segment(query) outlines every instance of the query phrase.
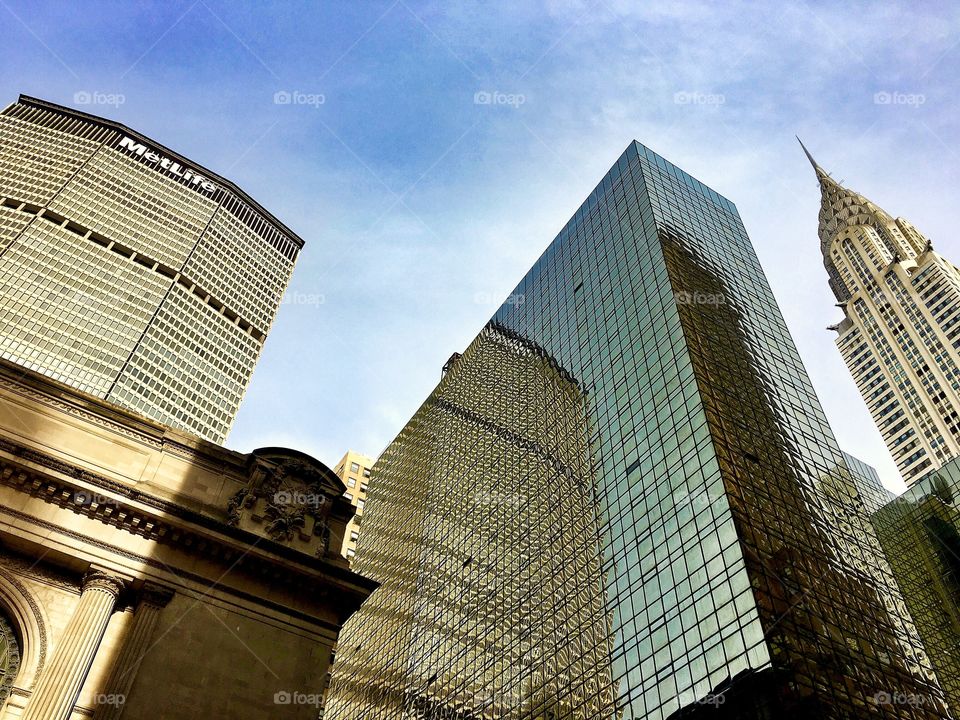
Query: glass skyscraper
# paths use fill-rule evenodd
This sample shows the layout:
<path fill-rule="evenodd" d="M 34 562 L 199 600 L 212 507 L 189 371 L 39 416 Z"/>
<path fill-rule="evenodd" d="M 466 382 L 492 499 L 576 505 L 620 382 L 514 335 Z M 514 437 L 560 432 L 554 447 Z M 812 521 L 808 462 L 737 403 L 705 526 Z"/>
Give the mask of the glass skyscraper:
<path fill-rule="evenodd" d="M 282 298 L 303 241 L 236 186 L 123 125 L 23 95 L 0 114 L 0 356 L 153 419 L 219 443 L 226 437 Z"/>
<path fill-rule="evenodd" d="M 872 520 L 884 550 L 952 709 L 960 708 L 960 460 L 955 460 L 918 480 L 904 493 L 873 514 Z"/>
<path fill-rule="evenodd" d="M 452 358 L 439 385 L 375 464 L 354 568 L 382 584 L 342 632 L 325 719 L 561 719 L 601 718 L 944 718 L 947 714 L 941 690 L 899 593 L 891 577 L 866 513 L 850 510 L 861 498 L 821 409 L 734 204 L 648 149 L 633 142 L 462 356 Z M 888 702 L 895 692 L 912 701 Z"/>
<path fill-rule="evenodd" d="M 850 477 L 856 486 L 864 507 L 865 512 L 869 515 L 893 500 L 896 496 L 883 485 L 875 468 L 844 451 L 843 456 L 850 473 Z"/>

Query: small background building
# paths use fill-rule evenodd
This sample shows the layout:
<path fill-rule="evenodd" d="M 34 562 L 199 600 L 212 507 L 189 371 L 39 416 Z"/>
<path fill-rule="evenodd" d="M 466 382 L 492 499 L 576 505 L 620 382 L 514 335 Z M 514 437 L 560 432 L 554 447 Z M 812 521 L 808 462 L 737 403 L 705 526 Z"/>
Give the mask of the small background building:
<path fill-rule="evenodd" d="M 365 455 L 349 450 L 335 467 L 335 472 L 347 487 L 345 497 L 356 509 L 355 513 L 348 525 L 342 548 L 342 554 L 350 561 L 355 555 L 360 529 L 370 481 L 371 469 L 375 461 Z"/>

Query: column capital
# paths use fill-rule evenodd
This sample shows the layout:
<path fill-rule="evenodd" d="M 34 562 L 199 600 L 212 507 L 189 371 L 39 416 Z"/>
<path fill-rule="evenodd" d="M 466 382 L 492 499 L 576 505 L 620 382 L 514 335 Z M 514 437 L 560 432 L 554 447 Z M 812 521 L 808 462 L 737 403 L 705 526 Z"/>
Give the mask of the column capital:
<path fill-rule="evenodd" d="M 126 580 L 122 577 L 107 570 L 96 568 L 91 568 L 89 572 L 84 576 L 81 587 L 83 593 L 90 589 L 95 589 L 104 590 L 116 598 L 124 588 L 126 584 Z"/>
<path fill-rule="evenodd" d="M 148 582 L 143 585 L 140 595 L 140 602 L 158 608 L 162 608 L 166 606 L 175 594 L 173 590 L 153 583 Z"/>

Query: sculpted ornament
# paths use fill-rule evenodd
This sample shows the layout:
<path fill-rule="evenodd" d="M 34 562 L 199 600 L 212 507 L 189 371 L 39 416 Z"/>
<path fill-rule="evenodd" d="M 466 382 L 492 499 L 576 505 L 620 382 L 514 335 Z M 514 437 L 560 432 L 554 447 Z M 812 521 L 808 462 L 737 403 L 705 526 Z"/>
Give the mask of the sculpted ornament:
<path fill-rule="evenodd" d="M 308 533 L 322 540 L 327 537 L 326 526 L 333 499 L 337 490 L 317 468 L 297 458 L 286 458 L 275 464 L 261 461 L 252 471 L 250 484 L 232 497 L 227 506 L 228 523 L 236 526 L 243 524 L 245 518 L 261 523 L 264 532 L 275 541 L 289 543 L 299 536 Z"/>

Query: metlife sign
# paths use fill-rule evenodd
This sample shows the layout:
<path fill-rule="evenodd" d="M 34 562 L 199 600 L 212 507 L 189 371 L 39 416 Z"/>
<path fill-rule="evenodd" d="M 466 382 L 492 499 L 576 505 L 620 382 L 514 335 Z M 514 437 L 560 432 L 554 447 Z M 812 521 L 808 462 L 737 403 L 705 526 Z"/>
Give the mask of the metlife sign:
<path fill-rule="evenodd" d="M 191 187 L 210 193 L 216 192 L 220 187 L 195 171 L 185 166 L 178 161 L 160 154 L 152 150 L 147 146 L 125 135 L 119 142 L 118 149 L 141 158 L 146 164 L 154 165 L 157 169 L 162 170 L 166 174 L 178 178 Z"/>

